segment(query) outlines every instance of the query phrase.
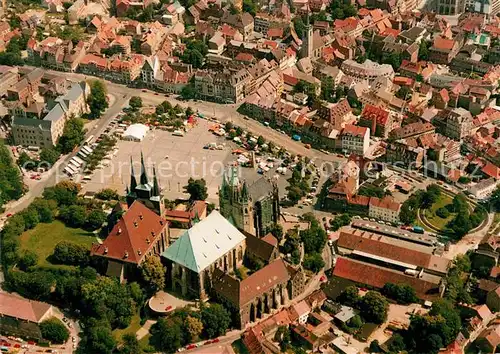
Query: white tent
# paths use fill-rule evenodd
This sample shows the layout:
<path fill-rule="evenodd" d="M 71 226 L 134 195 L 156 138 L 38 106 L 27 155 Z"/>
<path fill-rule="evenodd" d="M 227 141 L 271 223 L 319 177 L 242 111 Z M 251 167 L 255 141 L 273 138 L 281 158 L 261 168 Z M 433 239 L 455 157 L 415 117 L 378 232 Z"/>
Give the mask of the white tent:
<path fill-rule="evenodd" d="M 126 130 L 123 134 L 122 140 L 136 141 L 142 141 L 146 135 L 149 130 L 149 127 L 143 124 L 131 124 Z"/>

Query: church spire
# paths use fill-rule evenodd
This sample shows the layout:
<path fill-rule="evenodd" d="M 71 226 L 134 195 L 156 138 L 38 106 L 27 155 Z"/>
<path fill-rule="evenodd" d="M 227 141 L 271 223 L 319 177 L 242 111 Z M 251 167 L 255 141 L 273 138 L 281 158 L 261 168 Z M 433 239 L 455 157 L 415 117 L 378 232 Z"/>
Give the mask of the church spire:
<path fill-rule="evenodd" d="M 134 170 L 133 162 L 132 157 L 130 157 L 131 167 L 131 177 L 130 188 L 130 192 L 134 192 L 137 186 L 137 183 Z"/>
<path fill-rule="evenodd" d="M 141 174 L 140 179 L 141 185 L 147 185 L 148 183 L 148 179 L 144 162 L 144 159 L 142 151 L 141 152 Z"/>
<path fill-rule="evenodd" d="M 156 169 L 154 165 L 153 167 L 153 172 L 154 176 L 153 185 L 152 195 L 155 196 L 159 196 L 160 194 L 160 189 L 156 173 Z"/>

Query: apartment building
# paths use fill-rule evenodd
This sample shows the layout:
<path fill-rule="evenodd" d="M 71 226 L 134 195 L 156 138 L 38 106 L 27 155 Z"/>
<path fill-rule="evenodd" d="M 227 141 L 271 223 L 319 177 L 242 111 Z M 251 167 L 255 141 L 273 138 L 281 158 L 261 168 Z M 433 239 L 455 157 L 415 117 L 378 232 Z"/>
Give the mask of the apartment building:
<path fill-rule="evenodd" d="M 452 110 L 447 109 L 440 112 L 436 117 L 434 121 L 437 127 L 441 134 L 455 140 L 461 140 L 472 133 L 473 123 L 473 118 L 470 112 L 462 108 L 455 108 Z"/>
<path fill-rule="evenodd" d="M 370 85 L 376 80 L 380 78 L 389 78 L 391 81 L 394 77 L 394 71 L 391 65 L 385 64 L 379 64 L 370 60 L 367 60 L 363 63 L 359 63 L 353 60 L 348 59 L 344 61 L 341 66 L 341 70 L 344 75 L 352 79 L 353 82 L 361 82 L 366 80 Z"/>
<path fill-rule="evenodd" d="M 206 71 L 198 71 L 195 75 L 195 88 L 199 96 L 205 99 L 229 103 L 236 103 L 240 102 L 245 98 L 247 86 L 252 79 L 249 73 L 246 69 L 242 69 L 235 73 L 226 72 L 218 73 L 214 73 Z"/>
<path fill-rule="evenodd" d="M 76 117 L 88 112 L 88 108 L 86 100 L 90 92 L 90 86 L 84 82 L 73 84 L 70 90 L 64 95 L 57 98 L 53 107 L 42 120 L 22 117 L 14 117 L 12 124 L 12 134 L 15 144 L 24 146 L 53 147 L 63 132 L 64 126 L 67 120 L 71 117 Z"/>
<path fill-rule="evenodd" d="M 366 127 L 362 127 L 349 124 L 343 128 L 341 135 L 341 149 L 346 153 L 353 153 L 358 154 L 364 156 L 369 147 L 370 129 Z"/>
<path fill-rule="evenodd" d="M 488 178 L 488 179 L 480 181 L 468 189 L 468 191 L 474 198 L 479 199 L 479 200 L 488 198 L 497 188 L 498 186 L 498 182 L 493 178 Z"/>
<path fill-rule="evenodd" d="M 389 222 L 395 224 L 399 222 L 399 215 L 401 207 L 400 203 L 394 201 L 392 197 L 387 196 L 381 199 L 374 197 L 370 198 L 369 207 L 369 217 Z"/>

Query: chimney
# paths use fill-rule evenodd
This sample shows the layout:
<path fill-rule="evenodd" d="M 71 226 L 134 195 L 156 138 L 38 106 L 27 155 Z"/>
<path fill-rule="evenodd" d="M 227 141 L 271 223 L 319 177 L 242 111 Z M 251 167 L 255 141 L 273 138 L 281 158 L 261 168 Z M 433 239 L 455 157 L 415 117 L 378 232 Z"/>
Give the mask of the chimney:
<path fill-rule="evenodd" d="M 151 235 L 154 239 L 155 235 L 155 232 L 153 231 L 151 231 Z"/>
<path fill-rule="evenodd" d="M 142 255 L 140 254 L 142 253 L 140 249 L 138 249 L 138 255 Z"/>
<path fill-rule="evenodd" d="M 143 215 L 142 212 L 139 216 L 140 220 L 143 220 Z"/>
<path fill-rule="evenodd" d="M 128 251 L 125 251 L 124 258 L 128 258 Z"/>
<path fill-rule="evenodd" d="M 120 228 L 118 228 L 117 235 L 120 235 L 122 233 L 122 229 Z"/>
<path fill-rule="evenodd" d="M 149 244 L 150 244 L 150 242 L 149 238 L 146 238 L 146 243 Z"/>
<path fill-rule="evenodd" d="M 133 223 L 135 227 L 138 227 L 138 225 L 137 221 L 134 221 Z"/>
<path fill-rule="evenodd" d="M 108 252 L 108 247 L 105 247 L 104 250 L 104 254 L 107 254 Z"/>
<path fill-rule="evenodd" d="M 164 224 L 163 220 L 158 221 L 160 222 L 160 225 L 163 225 Z"/>

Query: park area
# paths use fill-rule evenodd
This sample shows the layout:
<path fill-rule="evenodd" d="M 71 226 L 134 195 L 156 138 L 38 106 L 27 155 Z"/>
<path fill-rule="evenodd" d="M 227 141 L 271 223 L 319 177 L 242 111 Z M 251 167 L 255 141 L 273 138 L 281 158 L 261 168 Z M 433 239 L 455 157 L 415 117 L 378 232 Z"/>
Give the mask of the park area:
<path fill-rule="evenodd" d="M 432 204 L 430 208 L 426 209 L 424 213 L 426 220 L 433 226 L 437 229 L 441 230 L 445 229 L 447 225 L 457 214 L 448 210 L 447 206 L 452 204 L 453 200 L 448 194 L 441 193 L 438 198 L 436 202 Z M 442 209 L 444 208 L 448 211 L 446 212 Z"/>
<path fill-rule="evenodd" d="M 62 241 L 68 241 L 86 247 L 90 250 L 92 243 L 97 241 L 97 240 L 93 233 L 85 231 L 79 228 L 71 228 L 66 226 L 60 221 L 54 221 L 50 223 L 40 223 L 34 228 L 23 233 L 20 237 L 20 247 L 22 251 L 27 250 L 35 252 L 38 257 L 38 266 L 65 267 L 70 267 L 66 265 L 55 265 L 49 262 L 49 258 L 53 253 L 55 246 Z"/>

